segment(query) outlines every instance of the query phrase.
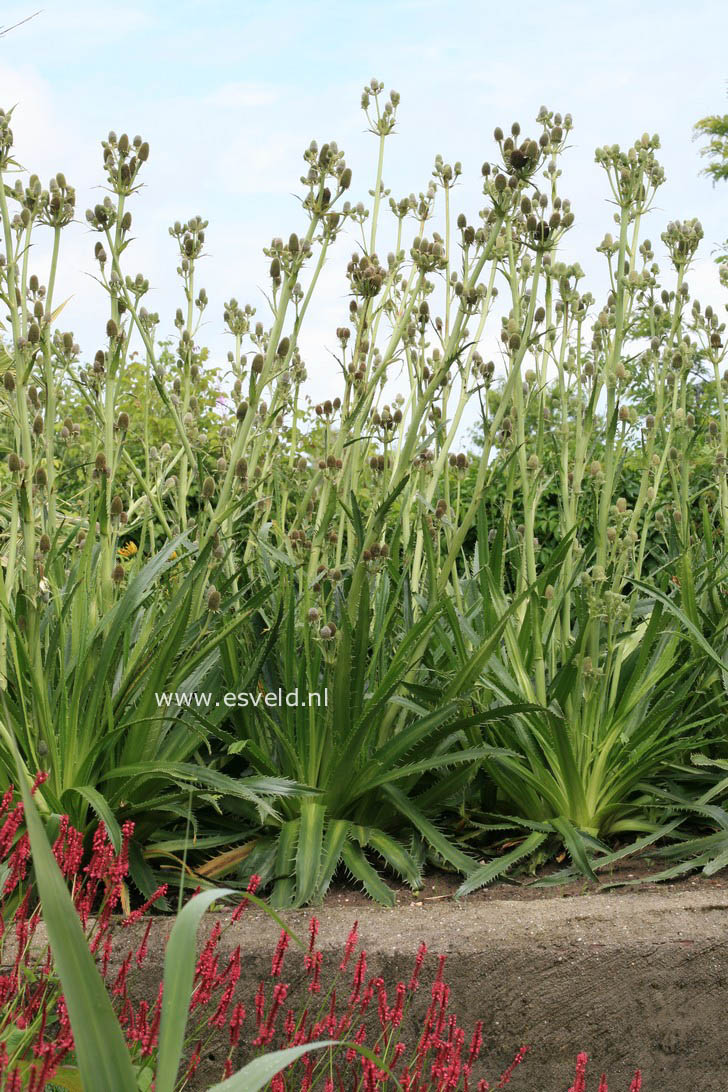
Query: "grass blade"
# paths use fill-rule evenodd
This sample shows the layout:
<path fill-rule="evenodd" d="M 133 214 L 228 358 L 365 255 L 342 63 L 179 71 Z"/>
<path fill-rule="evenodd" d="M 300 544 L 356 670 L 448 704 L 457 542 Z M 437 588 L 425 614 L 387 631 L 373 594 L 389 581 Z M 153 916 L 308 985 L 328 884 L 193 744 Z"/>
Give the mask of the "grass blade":
<path fill-rule="evenodd" d="M 211 1087 L 208 1092 L 259 1092 L 279 1073 L 288 1066 L 313 1050 L 319 1050 L 334 1046 L 349 1046 L 338 1041 L 325 1040 L 320 1042 L 306 1044 L 268 1053 L 250 1062 L 230 1078 Z"/>
<path fill-rule="evenodd" d="M 155 1086 L 157 1092 L 174 1092 L 183 1049 L 195 968 L 197 928 L 202 917 L 211 904 L 234 892 L 229 889 L 216 889 L 198 894 L 188 902 L 178 915 L 166 948 L 164 967 L 164 987 L 160 1028 L 158 1065 Z"/>

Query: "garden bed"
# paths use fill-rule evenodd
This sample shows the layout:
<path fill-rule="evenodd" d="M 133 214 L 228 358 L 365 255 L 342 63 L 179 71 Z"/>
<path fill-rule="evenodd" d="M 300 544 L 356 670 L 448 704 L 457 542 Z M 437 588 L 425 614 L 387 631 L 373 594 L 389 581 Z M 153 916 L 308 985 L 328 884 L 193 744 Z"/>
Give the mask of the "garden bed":
<path fill-rule="evenodd" d="M 539 870 L 532 878 L 511 881 L 495 882 L 468 895 L 463 905 L 483 901 L 531 901 L 588 896 L 601 897 L 609 883 L 617 885 L 609 891 L 616 896 L 638 893 L 680 893 L 692 889 L 728 891 L 728 871 L 724 870 L 710 878 L 698 874 L 655 885 L 652 879 L 659 869 L 655 863 L 644 860 L 634 860 L 600 873 L 600 878 L 604 886 L 599 888 L 582 879 L 551 886 L 543 884 L 555 873 L 554 869 Z M 454 899 L 461 880 L 454 875 L 438 871 L 425 874 L 421 891 L 414 891 L 406 885 L 388 880 L 394 892 L 398 907 Z M 344 884 L 332 885 L 324 903 L 328 908 L 369 906 L 372 902 L 362 890 Z"/>
<path fill-rule="evenodd" d="M 425 192 L 396 200 L 382 181 L 401 96 L 374 78 L 362 89 L 361 108 L 377 144 L 373 177 L 356 180 L 336 142 L 306 145 L 298 215 L 264 249 L 263 294 L 271 313 L 230 296 L 215 321 L 202 283 L 208 221 L 197 216 L 171 226 L 181 306 L 165 317 L 146 310 L 160 288 L 128 262 L 136 195 L 147 179 L 148 141 L 111 131 L 102 143 L 105 196 L 84 214 L 94 237 L 92 279 L 106 296 L 95 341 L 82 348 L 67 322 L 59 257 L 81 209 L 67 176 L 17 178 L 13 111 L 0 111 L 0 345 L 0 960 L 0 1090 L 39 1092 L 68 1067 L 90 1092 L 168 1092 L 230 1078 L 252 1049 L 272 1092 L 350 1088 L 479 1092 L 482 1017 L 490 1080 L 545 1092 L 584 1092 L 585 1049 L 592 1057 L 589 1092 L 606 1069 L 613 1090 L 664 1092 L 728 1088 L 722 1042 L 728 884 L 683 877 L 718 872 L 728 862 L 728 624 L 728 340 L 721 316 L 687 287 L 704 231 L 698 220 L 646 221 L 664 179 L 657 134 L 595 150 L 609 201 L 601 301 L 587 287 L 566 237 L 577 217 L 559 183 L 573 119 L 542 106 L 534 122 L 493 129 L 493 149 L 476 178 L 477 206 L 454 207 L 463 165 L 437 158 Z M 302 955 L 259 910 L 224 932 L 212 925 L 195 968 L 195 929 L 210 904 L 232 913 L 225 879 L 245 902 L 300 908 L 322 903 L 320 928 L 303 909 L 283 915 L 310 944 Z M 335 253 L 344 279 L 308 366 L 309 303 L 324 299 Z M 306 369 L 330 356 L 333 381 L 313 402 Z M 222 320 L 231 346 L 224 359 L 200 337 Z M 416 989 L 427 945 L 423 980 L 446 954 L 446 978 Z M 426 861 L 451 869 L 412 893 Z M 369 962 L 353 956 L 356 918 Z M 162 991 L 163 940 L 174 929 Z M 329 886 L 344 875 L 367 894 Z"/>
<path fill-rule="evenodd" d="M 609 1072 L 611 1088 L 626 1089 L 637 1065 L 642 1068 L 645 1092 L 674 1092 L 700 1088 L 702 1092 L 724 1092 L 728 1086 L 728 1045 L 722 1032 L 728 986 L 728 884 L 723 880 L 692 879 L 668 886 L 565 897 L 560 893 L 501 886 L 462 902 L 436 895 L 402 893 L 395 909 L 383 909 L 349 891 L 335 891 L 317 911 L 325 968 L 337 965 L 354 917 L 358 918 L 361 947 L 366 950 L 369 974 L 381 973 L 389 984 L 409 976 L 418 944 L 424 940 L 430 954 L 447 954 L 445 978 L 452 988 L 452 1007 L 464 1028 L 484 1019 L 484 1051 L 490 1073 L 499 1073 L 522 1043 L 532 1048 L 522 1068 L 513 1076 L 513 1092 L 567 1089 L 573 1075 L 573 1060 L 579 1049 L 589 1053 L 591 1073 Z M 261 912 L 251 909 L 242 922 L 223 932 L 223 950 L 243 946 L 243 973 L 251 998 L 258 980 L 267 978 L 279 927 Z M 134 986 L 142 996 L 154 996 L 161 973 L 163 942 L 173 922 L 162 917 L 155 921 L 150 939 L 150 956 Z M 416 1027 L 430 1001 L 427 974 L 407 1019 Z M 284 915 L 287 925 L 305 939 L 310 911 L 291 911 Z M 206 1071 L 203 1063 L 196 1088 L 205 1088 Z M 297 979 L 288 972 L 294 997 Z M 291 949 L 290 967 L 300 962 Z M 429 960 L 431 977 L 436 960 Z"/>

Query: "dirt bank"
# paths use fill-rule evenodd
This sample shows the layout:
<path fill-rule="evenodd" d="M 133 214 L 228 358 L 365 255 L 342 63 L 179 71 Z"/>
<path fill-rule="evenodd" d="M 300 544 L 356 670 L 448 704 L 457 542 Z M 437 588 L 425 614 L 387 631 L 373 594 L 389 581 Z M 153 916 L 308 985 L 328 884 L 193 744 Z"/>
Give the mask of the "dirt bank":
<path fill-rule="evenodd" d="M 417 945 L 424 939 L 430 952 L 447 954 L 446 978 L 452 989 L 452 1006 L 467 1029 L 483 1018 L 489 1072 L 496 1075 L 523 1042 L 533 1049 L 513 1085 L 514 1092 L 567 1092 L 577 1051 L 585 1049 L 593 1060 L 593 1088 L 602 1069 L 608 1071 L 611 1092 L 626 1092 L 636 1065 L 642 1067 L 645 1092 L 728 1092 L 728 1042 L 724 1033 L 728 991 L 728 891 L 724 883 L 698 883 L 641 891 L 558 898 L 465 900 L 420 897 L 389 911 L 362 902 L 354 907 L 335 899 L 316 912 L 321 922 L 320 942 L 328 967 L 335 967 L 354 916 L 358 919 L 361 945 L 366 949 L 369 973 L 379 973 L 392 985 L 409 974 Z M 254 986 L 259 977 L 267 977 L 278 928 L 257 911 L 225 934 L 225 947 L 241 943 L 246 954 L 244 972 Z M 310 914 L 301 910 L 284 915 L 293 929 L 304 937 Z M 415 1003 L 421 1014 L 430 998 L 425 981 Z"/>
<path fill-rule="evenodd" d="M 381 909 L 348 890 L 336 891 L 316 913 L 320 921 L 319 945 L 324 955 L 323 982 L 331 981 L 354 918 L 359 922 L 360 947 L 367 949 L 368 974 L 381 974 L 389 988 L 409 977 L 418 943 L 425 941 L 431 956 L 405 1030 L 411 1043 L 429 1001 L 429 985 L 438 953 L 447 954 L 445 978 L 452 990 L 452 1008 L 468 1033 L 479 1018 L 485 1021 L 485 1057 L 491 1082 L 522 1043 L 531 1046 L 530 1056 L 510 1085 L 514 1092 L 565 1092 L 570 1087 L 577 1050 L 586 1050 L 592 1059 L 590 1092 L 595 1091 L 602 1068 L 610 1075 L 610 1092 L 626 1092 L 636 1065 L 643 1069 L 645 1092 L 728 1092 L 728 1040 L 725 1035 L 725 1013 L 728 1006 L 728 886 L 723 879 L 700 880 L 597 894 L 543 895 L 511 887 L 458 902 L 431 882 L 418 894 L 399 892 L 395 909 Z M 223 932 L 222 951 L 242 945 L 244 999 L 252 1017 L 254 990 L 261 979 L 269 980 L 271 956 L 280 930 L 263 912 L 252 908 L 241 921 Z M 135 971 L 133 994 L 153 1000 L 161 976 L 164 942 L 172 926 L 171 918 L 156 918 L 149 939 L 150 956 L 141 971 Z M 300 955 L 291 944 L 282 977 L 291 984 L 293 1005 L 303 982 Z M 124 932 L 117 949 L 119 959 L 139 943 L 143 922 Z M 292 911 L 282 917 L 305 940 L 311 911 Z M 221 1072 L 219 1056 L 205 1060 L 196 1089 L 202 1089 Z M 225 925 L 230 914 L 209 915 L 199 934 L 205 936 L 215 916 Z"/>

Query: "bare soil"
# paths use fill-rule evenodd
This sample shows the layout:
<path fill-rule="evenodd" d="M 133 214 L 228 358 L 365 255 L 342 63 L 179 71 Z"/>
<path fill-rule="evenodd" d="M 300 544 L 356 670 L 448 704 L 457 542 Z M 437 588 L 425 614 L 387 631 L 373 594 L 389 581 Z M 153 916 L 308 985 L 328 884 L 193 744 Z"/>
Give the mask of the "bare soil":
<path fill-rule="evenodd" d="M 419 893 L 397 887 L 397 905 L 391 909 L 378 907 L 359 892 L 343 887 L 333 890 L 320 908 L 283 913 L 286 923 L 304 940 L 312 911 L 320 921 L 319 945 L 324 957 L 323 982 L 335 975 L 352 922 L 358 919 L 360 944 L 367 952 L 368 975 L 380 974 L 391 990 L 399 979 L 408 980 L 419 942 L 426 942 L 429 954 L 422 983 L 402 1030 L 408 1042 L 416 1041 L 429 1000 L 429 986 L 439 953 L 447 955 L 445 978 L 451 988 L 451 1008 L 468 1034 L 479 1019 L 484 1021 L 484 1069 L 492 1084 L 521 1044 L 528 1044 L 531 1052 L 508 1086 L 515 1092 L 564 1092 L 571 1087 L 575 1055 L 582 1049 L 590 1055 L 589 1092 L 595 1092 L 601 1071 L 608 1073 L 610 1092 L 627 1092 L 636 1067 L 643 1071 L 643 1092 L 728 1092 L 728 1037 L 725 1033 L 728 1004 L 728 875 L 689 877 L 666 885 L 645 882 L 651 870 L 631 864 L 610 878 L 636 884 L 604 891 L 580 884 L 545 889 L 517 883 L 500 883 L 456 901 L 457 879 L 441 873 L 429 875 Z M 269 978 L 271 959 L 280 928 L 262 911 L 251 908 L 241 922 L 223 931 L 222 950 L 242 945 L 244 999 L 249 1012 L 258 981 Z M 165 942 L 173 923 L 170 917 L 155 918 L 149 940 L 150 957 L 135 977 L 134 994 L 153 1000 L 161 977 Z M 291 983 L 290 1004 L 307 998 L 300 957 L 292 944 L 286 957 L 284 978 Z M 200 1070 L 196 1089 L 205 1089 L 221 1072 L 220 1055 L 213 1044 Z M 136 947 L 146 926 L 144 920 L 127 931 L 127 947 Z M 211 926 L 208 915 L 200 941 Z M 229 912 L 218 916 L 227 925 Z"/>
<path fill-rule="evenodd" d="M 429 876 L 421 893 L 398 889 L 395 909 L 378 908 L 358 892 L 335 889 L 317 910 L 325 971 L 334 972 L 353 919 L 358 919 L 361 946 L 367 950 L 368 974 L 381 974 L 389 986 L 409 977 L 418 943 L 425 941 L 431 954 L 447 954 L 445 978 L 452 990 L 451 1009 L 468 1032 L 479 1018 L 485 1021 L 485 1070 L 492 1083 L 522 1043 L 531 1047 L 527 1060 L 511 1079 L 512 1092 L 565 1092 L 572 1085 L 575 1054 L 583 1049 L 591 1056 L 589 1092 L 595 1092 L 601 1071 L 608 1073 L 610 1092 L 627 1092 L 636 1067 L 642 1068 L 644 1092 L 728 1092 L 728 1039 L 725 1034 L 728 999 L 728 877 L 690 878 L 664 885 L 644 884 L 633 866 L 622 878 L 639 880 L 638 886 L 584 894 L 582 887 L 548 889 L 499 884 L 464 900 L 453 899 L 456 882 L 446 875 Z M 225 945 L 242 944 L 251 988 L 269 973 L 278 927 L 257 910 L 225 934 Z M 409 1016 L 409 1040 L 414 1039 L 430 997 L 426 976 Z M 311 910 L 285 913 L 290 926 L 304 939 Z M 297 962 L 291 948 L 289 974 Z"/>
<path fill-rule="evenodd" d="M 557 868 L 540 870 L 534 877 L 495 882 L 467 896 L 467 903 L 519 900 L 531 901 L 603 895 L 607 890 L 611 894 L 624 896 L 631 893 L 678 892 L 696 888 L 728 891 L 728 869 L 714 877 L 705 877 L 698 873 L 668 882 L 655 883 L 650 878 L 658 872 L 658 866 L 645 860 L 634 860 L 600 871 L 601 887 L 584 880 L 551 886 L 537 886 L 538 882 L 547 879 Z M 397 906 L 404 906 L 412 903 L 454 899 L 462 879 L 448 873 L 432 871 L 424 876 L 421 891 L 415 891 L 388 876 L 387 884 L 395 893 Z M 371 905 L 371 901 L 364 891 L 346 884 L 332 885 L 324 903 L 326 907 L 354 907 Z"/>

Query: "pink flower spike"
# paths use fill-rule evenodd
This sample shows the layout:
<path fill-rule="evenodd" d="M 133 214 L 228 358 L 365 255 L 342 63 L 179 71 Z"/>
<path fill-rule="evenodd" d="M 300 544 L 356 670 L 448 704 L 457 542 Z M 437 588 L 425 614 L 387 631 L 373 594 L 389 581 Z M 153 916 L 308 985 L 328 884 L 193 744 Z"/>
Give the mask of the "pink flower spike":
<path fill-rule="evenodd" d="M 152 918 L 150 917 L 147 922 L 144 934 L 141 942 L 135 954 L 135 956 L 137 967 L 141 967 L 148 953 L 148 941 L 152 925 Z"/>
<path fill-rule="evenodd" d="M 345 971 L 358 942 L 358 921 L 355 921 L 351 929 L 347 939 L 343 958 L 339 968 L 341 971 Z"/>
<path fill-rule="evenodd" d="M 237 1045 L 239 1039 L 241 1027 L 246 1015 L 246 1011 L 244 1007 L 241 1003 L 237 1003 L 234 1007 L 232 1015 L 229 1024 L 229 1028 L 230 1046 L 233 1047 Z"/>
<path fill-rule="evenodd" d="M 238 922 L 250 904 L 248 899 L 243 898 L 232 914 L 232 922 Z M 247 887 L 247 892 L 254 895 L 260 884 L 260 876 L 255 874 L 250 877 Z"/>
<path fill-rule="evenodd" d="M 586 1092 L 586 1069 L 588 1061 L 588 1056 L 585 1052 L 580 1052 L 577 1057 L 576 1064 L 575 1079 L 573 1084 L 568 1092 Z"/>
<path fill-rule="evenodd" d="M 284 958 L 290 939 L 288 932 L 284 929 L 282 929 L 276 949 L 272 960 L 271 973 L 271 977 L 279 977 L 281 972 Z"/>
<path fill-rule="evenodd" d="M 129 914 L 129 916 L 122 920 L 122 926 L 127 927 L 139 921 L 157 900 L 165 896 L 169 886 L 165 883 L 158 887 L 149 899 L 141 906 Z"/>
<path fill-rule="evenodd" d="M 47 781 L 49 777 L 49 773 L 46 771 L 41 771 L 36 774 L 31 790 L 32 795 L 35 795 L 37 789 Z"/>
<path fill-rule="evenodd" d="M 422 966 L 427 952 L 427 946 L 423 941 L 419 946 L 412 975 L 407 988 L 410 992 L 414 992 L 418 987 L 419 979 Z"/>
<path fill-rule="evenodd" d="M 497 1088 L 501 1088 L 510 1083 L 510 1079 L 514 1071 L 521 1063 L 527 1054 L 529 1047 L 524 1044 L 519 1050 L 511 1063 L 501 1075 Z M 574 1092 L 585 1092 L 584 1088 L 582 1087 Z M 586 1055 L 584 1057 L 586 1061 Z"/>

